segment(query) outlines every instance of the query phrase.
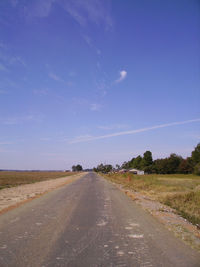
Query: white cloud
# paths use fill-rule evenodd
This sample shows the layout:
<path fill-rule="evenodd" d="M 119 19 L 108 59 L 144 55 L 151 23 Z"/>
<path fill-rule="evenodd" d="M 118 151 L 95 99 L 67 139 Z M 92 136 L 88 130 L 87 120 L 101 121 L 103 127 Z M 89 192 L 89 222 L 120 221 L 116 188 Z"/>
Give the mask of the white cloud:
<path fill-rule="evenodd" d="M 86 142 L 90 141 L 97 140 L 114 137 L 117 136 L 129 135 L 138 133 L 142 132 L 146 132 L 151 130 L 155 130 L 161 128 L 171 127 L 173 126 L 180 125 L 197 122 L 200 122 L 200 118 L 199 118 L 197 119 L 196 119 L 184 121 L 170 123 L 158 125 L 145 128 L 138 129 L 134 130 L 118 132 L 110 134 L 99 136 L 88 136 L 85 138 L 79 139 L 81 138 L 76 138 L 72 139 L 69 143 L 77 143 Z"/>
<path fill-rule="evenodd" d="M 72 18 L 82 26 L 84 26 L 88 24 L 89 21 L 98 25 L 103 24 L 108 28 L 112 27 L 113 22 L 111 17 L 109 13 L 109 2 L 111 1 L 95 0 L 88 0 L 84 1 L 80 0 L 73 1 L 75 0 L 66 0 L 62 2 L 65 9 Z"/>
<path fill-rule="evenodd" d="M 28 1 L 26 6 L 24 6 L 24 12 L 26 17 L 29 18 L 38 17 L 42 18 L 44 17 L 48 17 L 52 9 L 52 6 L 55 1 L 56 3 L 56 0 L 44 0 L 46 1 L 40 0 L 36 0 L 34 1 Z"/>
<path fill-rule="evenodd" d="M 41 122 L 43 120 L 43 116 L 39 114 L 37 115 L 30 115 L 20 116 L 16 116 L 4 118 L 0 118 L 0 124 L 9 125 L 16 125 L 21 124 L 27 122 Z"/>
<path fill-rule="evenodd" d="M 48 90 L 46 89 L 43 89 L 39 90 L 33 90 L 33 93 L 37 95 L 43 96 L 48 94 Z"/>
<path fill-rule="evenodd" d="M 122 81 L 126 78 L 127 75 L 127 71 L 123 70 L 121 72 L 120 70 L 120 75 L 119 79 L 116 80 L 116 83 L 118 83 Z"/>
<path fill-rule="evenodd" d="M 124 124 L 111 124 L 113 125 L 98 126 L 99 129 L 106 130 L 122 129 L 129 127 L 128 126 Z"/>
<path fill-rule="evenodd" d="M 98 25 L 100 24 L 104 24 L 106 29 L 112 28 L 113 22 L 110 13 L 110 5 L 111 1 L 109 0 L 52 0 L 36 0 L 30 2 L 30 4 L 28 0 L 26 5 L 23 9 L 27 18 L 40 17 L 45 17 L 49 16 L 52 11 L 54 4 L 60 5 L 66 12 L 70 16 L 81 26 L 86 26 L 90 22 L 94 23 Z M 12 1 L 15 2 L 15 0 Z"/>
<path fill-rule="evenodd" d="M 64 82 L 64 80 L 57 75 L 51 72 L 47 75 L 50 77 L 50 78 L 56 81 L 60 82 Z"/>
<path fill-rule="evenodd" d="M 102 106 L 99 104 L 93 103 L 95 104 L 91 104 L 90 106 L 90 110 L 95 111 L 99 111 L 100 110 Z"/>

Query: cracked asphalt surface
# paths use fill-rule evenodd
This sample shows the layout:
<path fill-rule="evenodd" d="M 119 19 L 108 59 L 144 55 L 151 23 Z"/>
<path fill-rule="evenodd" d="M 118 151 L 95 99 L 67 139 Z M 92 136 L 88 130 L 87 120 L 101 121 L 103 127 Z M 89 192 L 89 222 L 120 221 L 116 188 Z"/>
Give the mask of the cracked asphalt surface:
<path fill-rule="evenodd" d="M 43 196 L 5 213 L 0 216 L 0 266 L 35 267 L 78 266 L 76 267 L 111 266 L 141 266 L 145 267 L 156 266 L 174 266 L 189 267 L 200 266 L 200 254 L 187 246 L 178 239 L 153 217 L 142 209 L 112 184 L 105 180 L 101 177 L 94 173 L 88 173 L 82 178 L 68 185 L 50 192 Z"/>

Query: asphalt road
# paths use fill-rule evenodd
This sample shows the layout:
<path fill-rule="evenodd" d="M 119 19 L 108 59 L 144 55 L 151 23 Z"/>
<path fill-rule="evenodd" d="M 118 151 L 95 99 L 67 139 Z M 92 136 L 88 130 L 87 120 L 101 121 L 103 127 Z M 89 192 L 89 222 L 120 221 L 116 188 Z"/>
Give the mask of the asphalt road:
<path fill-rule="evenodd" d="M 81 267 L 103 266 L 107 267 L 111 266 L 115 267 L 120 266 L 141 266 L 146 267 L 173 266 L 188 267 L 200 266 L 200 254 L 191 249 L 173 236 L 173 234 L 166 229 L 149 214 L 144 211 L 123 193 L 110 183 L 93 173 L 88 173 L 82 178 L 76 181 L 71 184 L 55 190 L 41 197 L 23 205 L 0 216 L 0 267 L 8 266 L 25 267 L 31 266 L 38 267 L 74 266 Z"/>

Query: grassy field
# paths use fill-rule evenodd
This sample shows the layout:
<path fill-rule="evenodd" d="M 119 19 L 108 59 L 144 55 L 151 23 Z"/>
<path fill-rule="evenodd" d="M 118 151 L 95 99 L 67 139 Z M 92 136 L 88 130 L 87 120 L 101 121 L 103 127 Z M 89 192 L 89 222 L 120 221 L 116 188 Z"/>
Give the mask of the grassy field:
<path fill-rule="evenodd" d="M 17 186 L 19 185 L 33 183 L 37 182 L 42 181 L 64 177 L 72 175 L 77 173 L 69 172 L 31 172 L 29 171 L 25 172 L 5 171 L 0 171 L 0 189 Z"/>
<path fill-rule="evenodd" d="M 149 175 L 139 176 L 127 173 L 123 174 L 115 173 L 111 174 L 104 175 L 104 177 L 116 183 L 123 184 L 125 188 L 128 188 L 138 192 L 140 192 L 175 209 L 178 213 L 191 222 L 196 225 L 200 226 L 200 176 L 192 175 L 183 175 L 179 174 L 171 175 Z"/>

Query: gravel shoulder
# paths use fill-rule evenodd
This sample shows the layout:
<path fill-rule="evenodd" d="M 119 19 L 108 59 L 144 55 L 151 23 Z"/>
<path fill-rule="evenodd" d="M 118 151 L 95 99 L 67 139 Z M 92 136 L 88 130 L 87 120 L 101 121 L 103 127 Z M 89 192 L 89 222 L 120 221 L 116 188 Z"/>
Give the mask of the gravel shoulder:
<path fill-rule="evenodd" d="M 141 194 L 143 193 L 133 191 L 123 187 L 123 185 L 118 184 L 111 182 L 122 191 L 145 210 L 149 212 L 161 222 L 166 228 L 174 233 L 176 237 L 180 238 L 183 242 L 189 245 L 200 252 L 200 229 L 196 226 L 189 222 L 185 219 L 178 215 L 175 210 L 155 200 L 148 196 Z"/>
<path fill-rule="evenodd" d="M 57 188 L 65 185 L 77 180 L 78 179 L 82 177 L 86 173 L 80 173 L 80 174 L 69 176 L 64 177 L 50 180 L 38 182 L 32 184 L 28 184 L 17 186 L 18 187 L 7 188 L 0 190 L 0 213 L 4 212 L 13 208 L 23 203 L 31 200 L 44 194 Z"/>

